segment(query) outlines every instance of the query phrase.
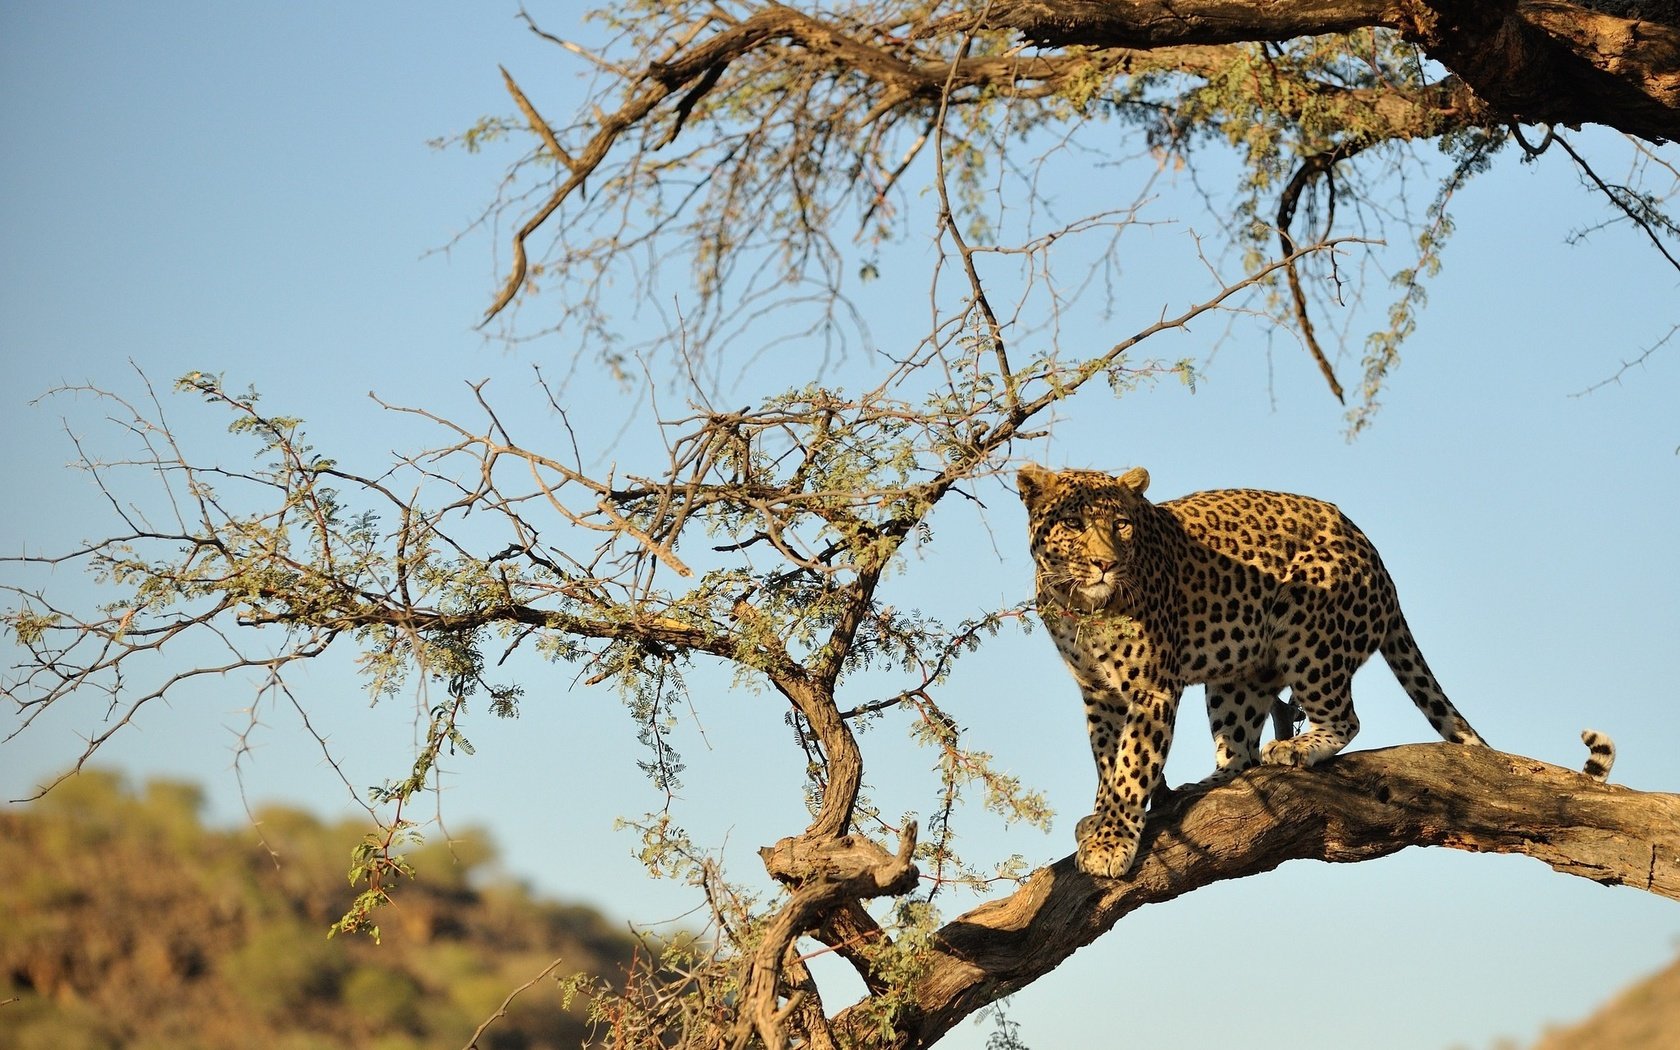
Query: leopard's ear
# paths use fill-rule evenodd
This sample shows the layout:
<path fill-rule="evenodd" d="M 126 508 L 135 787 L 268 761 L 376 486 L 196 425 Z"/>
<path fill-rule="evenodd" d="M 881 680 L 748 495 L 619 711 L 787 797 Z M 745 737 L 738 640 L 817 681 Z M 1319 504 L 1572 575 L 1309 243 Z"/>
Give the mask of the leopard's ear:
<path fill-rule="evenodd" d="M 1059 485 L 1059 479 L 1055 472 L 1033 464 L 1022 466 L 1017 475 L 1018 491 L 1023 501 L 1030 510 L 1040 507 L 1053 497 Z"/>
<path fill-rule="evenodd" d="M 1140 466 L 1131 468 L 1118 478 L 1119 482 L 1126 487 L 1141 495 L 1147 488 L 1150 481 L 1150 477 L 1146 469 Z"/>

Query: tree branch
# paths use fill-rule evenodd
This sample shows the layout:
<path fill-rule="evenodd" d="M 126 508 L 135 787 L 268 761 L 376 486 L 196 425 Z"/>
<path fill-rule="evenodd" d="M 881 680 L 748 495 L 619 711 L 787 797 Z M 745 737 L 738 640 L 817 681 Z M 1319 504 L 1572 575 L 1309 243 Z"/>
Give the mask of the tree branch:
<path fill-rule="evenodd" d="M 1277 216 L 1277 226 L 1281 253 L 1286 260 L 1285 275 L 1292 299 L 1298 329 L 1310 353 L 1337 402 L 1345 404 L 1344 391 L 1315 335 L 1309 314 L 1306 296 L 1293 257 L 1297 247 L 1290 228 L 1301 196 L 1314 180 L 1321 177 L 1330 182 L 1329 198 L 1330 216 L 1334 215 L 1335 193 L 1333 174 L 1335 165 L 1363 150 L 1364 144 L 1355 140 L 1347 140 L 1328 150 L 1311 155 L 1303 160 L 1281 195 Z M 1332 224 L 1326 220 L 1325 227 L 1327 234 Z"/>
<path fill-rule="evenodd" d="M 927 1046 L 972 1012 L 1030 984 L 1144 904 L 1164 902 L 1216 882 L 1258 874 L 1297 858 L 1351 863 L 1385 856 L 1414 845 L 1533 856 L 1559 871 L 1610 885 L 1629 885 L 1680 901 L 1680 795 L 1639 791 L 1599 783 L 1575 771 L 1483 748 L 1428 743 L 1345 755 L 1308 771 L 1264 766 L 1207 792 L 1183 796 L 1149 818 L 1139 866 L 1124 880 L 1097 880 L 1077 872 L 1071 856 L 1037 872 L 1013 896 L 981 905 L 940 929 L 929 968 L 911 990 L 915 1005 L 900 1027 L 905 1046 Z M 838 1029 L 851 1020 L 849 1011 L 836 1019 Z"/>
<path fill-rule="evenodd" d="M 1149 49 L 1196 44 L 1277 41 L 1377 26 L 1397 31 L 1458 76 L 1492 109 L 1524 123 L 1599 124 L 1654 141 L 1680 139 L 1680 24 L 1608 14 L 1589 5 L 1540 0 L 1304 0 L 1284 4 L 1237 0 L 996 0 L 987 24 L 1017 30 L 1032 42 L 1054 47 L 1077 46 Z"/>
<path fill-rule="evenodd" d="M 789 902 L 769 925 L 755 953 L 747 961 L 741 982 L 743 1001 L 732 1046 L 739 1050 L 756 1034 L 770 1050 L 786 1046 L 782 1022 L 796 1010 L 802 998 L 796 990 L 783 1005 L 783 960 L 790 954 L 797 936 L 820 927 L 826 916 L 857 901 L 887 895 L 902 895 L 916 888 L 919 873 L 912 860 L 917 841 L 917 825 L 912 820 L 904 828 L 896 857 L 863 837 L 850 836 L 820 841 L 809 834 L 784 840 L 759 852 L 773 877 L 796 886 Z"/>

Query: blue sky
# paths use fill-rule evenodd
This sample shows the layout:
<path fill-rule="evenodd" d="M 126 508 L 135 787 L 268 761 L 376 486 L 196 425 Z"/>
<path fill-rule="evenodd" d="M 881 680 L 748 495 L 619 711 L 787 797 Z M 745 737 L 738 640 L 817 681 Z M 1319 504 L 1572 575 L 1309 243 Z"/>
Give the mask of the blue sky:
<path fill-rule="evenodd" d="M 136 366 L 161 389 L 194 368 L 260 387 L 270 408 L 305 417 L 317 446 L 364 467 L 414 443 L 414 427 L 381 414 L 365 396 L 465 413 L 476 379 L 518 402 L 535 362 L 558 365 L 567 347 L 540 340 L 509 349 L 472 328 L 497 284 L 503 247 L 480 233 L 438 253 L 488 202 L 507 156 L 433 151 L 426 142 L 510 109 L 496 66 L 503 63 L 556 122 L 581 99 L 581 69 L 493 4 L 69 5 L 0 6 L 0 431 L 6 446 L 0 549 L 38 552 L 100 532 L 100 501 L 70 461 L 64 425 L 106 441 L 102 407 L 85 396 L 30 403 L 53 385 L 93 382 L 137 396 Z M 1524 167 L 1506 159 L 1457 198 L 1458 233 L 1373 430 L 1348 444 L 1335 406 L 1291 341 L 1242 332 L 1221 344 L 1194 393 L 1169 382 L 1118 401 L 1084 394 L 1036 457 L 1055 464 L 1150 467 L 1159 496 L 1235 484 L 1306 492 L 1339 502 L 1383 550 L 1420 643 L 1456 703 L 1496 747 L 1578 765 L 1583 725 L 1610 731 L 1622 749 L 1614 780 L 1639 788 L 1676 790 L 1672 741 L 1680 732 L 1672 665 L 1680 624 L 1680 555 L 1672 538 L 1680 499 L 1680 346 L 1670 345 L 1611 385 L 1577 398 L 1680 321 L 1677 276 L 1626 231 L 1604 230 L 1571 247 L 1567 235 L 1604 217 L 1557 157 Z M 1137 1045 L 1195 1047 L 1230 1038 L 1233 1013 L 1253 1028 L 1244 1046 L 1476 1047 L 1577 1016 L 1680 946 L 1680 911 L 1670 902 L 1557 875 L 1530 861 L 1418 850 L 1352 868 L 1299 864 L 1139 912 L 1010 1005 L 1032 1046 L 1071 1045 L 1122 1027 Z M 541 668 L 518 722 L 470 724 L 478 754 L 454 761 L 442 805 L 449 824 L 488 826 L 515 875 L 639 922 L 680 917 L 696 903 L 681 887 L 646 880 L 613 821 L 660 805 L 635 765 L 634 727 L 616 697 Z M 1047 795 L 1061 817 L 1049 836 L 973 814 L 964 839 L 977 854 L 1061 857 L 1092 787 L 1076 692 L 1042 633 L 1001 641 L 967 661 L 942 697 L 978 746 Z M 802 826 L 798 760 L 772 701 L 703 680 L 695 723 L 678 730 L 691 766 L 677 812 L 699 840 L 720 844 L 739 878 L 759 881 L 752 850 Z M 231 747 L 250 717 L 251 682 L 236 678 L 145 711 L 99 758 L 138 777 L 167 773 L 207 783 L 216 819 L 241 819 Z M 962 616 L 1028 593 L 1020 514 L 1000 484 L 983 516 L 941 511 L 939 543 L 908 565 L 888 599 Z M 300 695 L 363 786 L 399 773 L 414 730 L 402 700 L 371 709 L 345 661 L 325 662 L 300 679 Z M 261 707 L 248 793 L 341 814 L 349 802 L 290 710 Z M 1128 291 L 1114 318 L 1073 317 L 1063 337 L 1103 345 L 1195 292 L 1150 278 L 1189 243 L 1181 226 L 1142 233 L 1127 250 Z M 103 709 L 60 711 L 0 748 L 0 794 L 15 799 L 69 762 Z M 928 763 L 890 719 L 867 736 L 873 790 L 889 813 L 925 807 Z M 1360 748 L 1429 739 L 1429 730 L 1379 665 L 1359 676 Z M 888 280 L 860 289 L 882 341 L 919 287 L 923 257 L 911 248 L 884 259 Z M 165 406 L 205 455 L 244 455 L 189 398 Z M 1193 693 L 1168 775 L 1199 777 L 1210 756 Z M 615 432 L 624 406 L 583 378 L 572 412 Z M 1165 339 L 1160 356 L 1205 359 L 1221 325 L 1211 321 Z M 978 1048 L 988 1029 L 964 1024 L 946 1045 Z M 630 433 L 619 454 L 633 459 L 651 436 Z M 549 27 L 570 33 L 568 6 L 546 16 Z M 50 582 L 75 594 L 79 577 L 60 569 Z"/>

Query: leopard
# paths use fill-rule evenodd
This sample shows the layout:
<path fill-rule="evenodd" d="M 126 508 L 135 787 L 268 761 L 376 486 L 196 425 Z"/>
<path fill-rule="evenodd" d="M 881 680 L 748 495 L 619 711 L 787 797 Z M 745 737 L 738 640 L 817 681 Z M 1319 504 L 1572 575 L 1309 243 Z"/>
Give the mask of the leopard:
<path fill-rule="evenodd" d="M 1150 474 L 1139 466 L 1118 475 L 1083 469 L 1054 470 L 1029 464 L 1017 472 L 1017 488 L 1027 510 L 1038 614 L 1082 694 L 1098 785 L 1093 811 L 1076 825 L 1076 867 L 1094 877 L 1121 878 L 1134 866 L 1150 800 L 1163 797 L 1162 777 L 1182 693 L 1188 685 L 1204 685 L 1216 767 L 1198 786 L 1216 786 L 1255 766 L 1311 767 L 1341 752 L 1360 730 L 1351 695 L 1353 673 L 1379 651 L 1405 691 L 1443 741 L 1474 747 L 1489 746 L 1448 698 L 1421 652 L 1399 605 L 1396 586 L 1370 539 L 1333 504 L 1302 495 L 1249 489 L 1213 489 L 1154 504 L 1145 496 Z M 1304 732 L 1261 743 L 1266 718 L 1291 707 L 1306 719 Z M 1607 736 L 1588 730 L 1588 775 L 1603 780 L 1615 755 Z"/>

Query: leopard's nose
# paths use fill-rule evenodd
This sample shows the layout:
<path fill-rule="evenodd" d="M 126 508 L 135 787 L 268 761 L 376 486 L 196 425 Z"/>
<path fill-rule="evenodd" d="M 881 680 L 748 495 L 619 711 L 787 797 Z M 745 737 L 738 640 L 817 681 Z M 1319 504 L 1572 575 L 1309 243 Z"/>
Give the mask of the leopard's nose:
<path fill-rule="evenodd" d="M 1105 574 L 1114 568 L 1116 564 L 1115 560 L 1111 559 L 1104 559 L 1092 558 L 1089 562 L 1092 568 L 1101 574 Z"/>

